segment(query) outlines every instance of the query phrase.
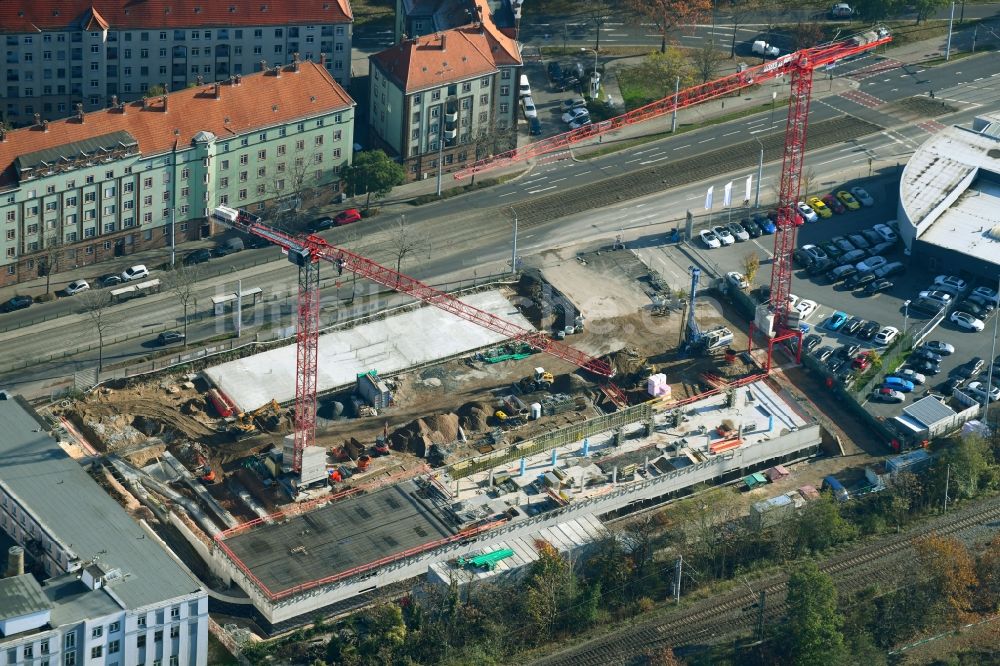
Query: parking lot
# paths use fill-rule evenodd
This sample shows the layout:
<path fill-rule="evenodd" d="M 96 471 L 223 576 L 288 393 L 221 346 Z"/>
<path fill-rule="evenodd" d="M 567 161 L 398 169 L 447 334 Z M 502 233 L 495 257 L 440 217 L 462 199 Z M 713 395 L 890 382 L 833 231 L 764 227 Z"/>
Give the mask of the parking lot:
<path fill-rule="evenodd" d="M 565 132 L 570 129 L 567 123 L 563 122 L 561 117 L 566 110 L 561 107 L 564 100 L 580 98 L 582 89 L 580 85 L 562 92 L 550 79 L 546 67 L 551 60 L 547 59 L 541 62 L 535 61 L 525 63 L 522 73 L 528 76 L 532 97 L 541 127 L 541 136 L 530 137 L 531 141 Z M 579 56 L 566 56 L 556 59 L 563 70 L 576 70 L 575 65 L 579 64 L 582 71 L 586 72 L 585 80 L 589 82 L 588 77 L 594 65 L 593 55 L 581 55 Z M 522 107 L 518 127 L 522 142 L 528 140 L 529 124 L 524 116 Z"/>
<path fill-rule="evenodd" d="M 856 336 L 827 330 L 823 325 L 834 312 L 840 311 L 860 319 L 915 332 L 926 324 L 931 315 L 911 309 L 904 313 L 903 301 L 916 299 L 919 292 L 929 288 L 935 277 L 923 270 L 906 272 L 889 278 L 894 284 L 888 291 L 868 296 L 862 290 L 851 290 L 842 283 L 831 285 L 822 275 L 811 278 L 805 270 L 796 267 L 791 292 L 800 299 L 814 300 L 819 306 L 805 321 L 811 332 L 824 338 L 815 349 L 828 345 L 835 350 L 848 343 L 858 344 L 862 350 L 874 348 L 873 342 L 860 340 Z M 940 393 L 946 380 L 971 358 L 977 356 L 985 360 L 984 374 L 992 360 L 993 314 L 983 318 L 987 329 L 979 333 L 963 330 L 946 317 L 926 339 L 951 343 L 957 352 L 943 358 L 939 375 L 927 377 L 927 383 L 906 395 L 903 404 L 869 403 L 867 407 L 873 414 L 889 418 L 900 413 L 901 409 L 930 390 Z M 844 189 L 859 185 L 867 189 L 875 199 L 875 205 L 806 224 L 798 228 L 797 245 L 818 244 L 834 237 L 858 232 L 896 218 L 896 182 L 889 180 L 868 182 L 860 180 L 843 183 Z M 767 235 L 715 249 L 707 249 L 696 235 L 693 245 L 719 275 L 732 271 L 744 273 L 744 257 L 751 252 L 759 257 L 760 267 L 752 288 L 770 284 L 774 236 Z M 889 260 L 908 264 L 900 244 L 884 255 Z M 726 224 L 726 217 L 719 216 L 712 224 Z"/>

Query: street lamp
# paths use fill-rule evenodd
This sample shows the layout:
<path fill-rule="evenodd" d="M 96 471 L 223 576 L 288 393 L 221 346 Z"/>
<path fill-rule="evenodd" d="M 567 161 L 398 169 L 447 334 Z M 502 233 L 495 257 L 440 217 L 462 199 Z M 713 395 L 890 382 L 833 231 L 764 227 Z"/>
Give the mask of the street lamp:
<path fill-rule="evenodd" d="M 903 335 L 905 337 L 907 332 L 908 324 L 908 308 L 911 303 L 911 300 L 905 300 L 903 303 L 904 314 Z"/>
<path fill-rule="evenodd" d="M 771 106 L 770 121 L 770 125 L 773 125 L 773 118 L 774 112 L 775 102 L 777 95 L 777 91 L 772 91 L 771 96 L 772 103 Z"/>
<path fill-rule="evenodd" d="M 453 139 L 457 134 L 457 130 L 453 129 L 445 129 L 445 124 L 457 121 L 457 108 L 453 111 L 449 111 L 449 105 L 455 103 L 455 97 L 449 97 L 445 100 L 444 111 L 438 124 L 438 166 L 436 184 L 436 194 L 439 198 L 442 193 L 443 151 L 445 141 Z"/>
<path fill-rule="evenodd" d="M 755 191 L 755 197 L 754 208 L 759 209 L 759 198 L 761 185 L 764 154 L 764 148 L 762 143 L 756 135 L 752 133 L 753 138 L 758 142 L 760 149 L 758 169 L 756 186 Z"/>
<path fill-rule="evenodd" d="M 511 271 L 512 275 L 516 275 L 517 271 L 517 244 L 518 222 L 518 217 L 515 210 L 512 206 L 508 208 L 511 212 L 513 217 L 513 237 L 512 248 Z"/>

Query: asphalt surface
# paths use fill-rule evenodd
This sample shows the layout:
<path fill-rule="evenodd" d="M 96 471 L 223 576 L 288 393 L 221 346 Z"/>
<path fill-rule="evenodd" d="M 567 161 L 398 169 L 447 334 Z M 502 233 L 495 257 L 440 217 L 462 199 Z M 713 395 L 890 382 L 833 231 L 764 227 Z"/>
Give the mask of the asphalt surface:
<path fill-rule="evenodd" d="M 497 273 L 509 267 L 512 207 L 519 213 L 534 215 L 537 207 L 544 209 L 519 236 L 519 247 L 524 257 L 565 245 L 612 237 L 619 230 L 648 245 L 683 219 L 686 209 L 698 210 L 708 184 L 722 185 L 735 177 L 745 177 L 747 158 L 736 155 L 748 150 L 751 164 L 759 151 L 755 137 L 763 137 L 767 159 L 775 155 L 778 137 L 774 132 L 784 124 L 783 110 L 777 109 L 772 121 L 769 111 L 584 161 L 565 159 L 538 165 L 529 175 L 505 184 L 406 211 L 406 223 L 422 237 L 421 248 L 407 257 L 402 269 L 424 279 L 445 276 Z M 920 114 L 890 105 L 873 109 L 857 101 L 864 98 L 841 96 L 814 101 L 811 118 L 816 128 L 846 113 L 886 130 L 810 152 L 806 165 L 819 171 L 818 186 L 824 188 L 867 175 L 870 158 L 882 167 L 904 158 L 934 130 Z M 904 100 L 932 88 L 962 111 L 949 116 L 945 122 L 967 122 L 980 106 L 994 104 L 1000 97 L 994 62 L 991 56 L 971 58 L 935 68 L 902 68 L 872 77 L 870 73 L 893 63 L 876 56 L 844 64 L 837 74 L 855 77 L 887 102 Z M 248 251 L 210 262 L 206 271 L 225 271 L 199 288 L 198 298 L 202 311 L 209 296 L 233 291 L 235 278 L 242 276 L 244 289 L 261 285 L 269 302 L 284 300 L 295 288 L 294 273 L 274 248 Z M 70 354 L 81 346 L 94 344 L 92 329 L 80 314 L 0 334 L 0 341 L 17 341 L 0 347 L 0 368 L 53 354 Z M 120 348 L 106 348 L 114 359 L 136 358 L 150 354 L 148 342 L 160 327 L 177 328 L 181 309 L 167 292 L 116 306 L 114 335 L 138 335 Z M 607 179 L 643 168 L 698 157 L 716 165 L 715 177 L 675 188 L 661 184 L 661 192 L 632 199 L 607 188 Z M 386 264 L 395 265 L 395 217 L 382 216 L 323 234 L 336 243 Z M 71 298 L 0 316 L 4 326 L 79 310 L 81 306 Z M 5 374 L 5 384 L 14 386 L 67 374 L 74 367 L 57 362 Z M 668 260 L 662 268 L 672 283 L 686 284 L 686 257 Z M 562 206 L 552 206 L 549 196 L 571 192 L 565 200 L 589 202 L 590 209 L 574 213 Z M 192 341 L 220 333 L 218 321 L 202 319 L 201 327 L 189 332 Z M 781 165 L 772 162 L 765 167 L 761 195 L 766 201 Z M 291 308 L 277 308 L 265 321 L 287 325 L 291 320 Z M 262 268 L 239 270 L 269 254 L 274 261 Z M 706 158 L 713 151 L 721 151 L 730 157 Z M 92 364 L 96 349 L 82 357 Z"/>

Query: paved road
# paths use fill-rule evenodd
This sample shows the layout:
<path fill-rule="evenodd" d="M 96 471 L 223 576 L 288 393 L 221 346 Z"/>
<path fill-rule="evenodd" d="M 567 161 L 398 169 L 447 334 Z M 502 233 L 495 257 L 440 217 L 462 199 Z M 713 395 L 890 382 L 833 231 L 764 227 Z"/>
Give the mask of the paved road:
<path fill-rule="evenodd" d="M 752 155 L 757 155 L 757 143 L 746 137 L 780 129 L 783 113 L 777 109 L 773 121 L 768 112 L 583 162 L 564 160 L 539 166 L 530 175 L 515 182 L 412 210 L 407 216 L 407 225 L 427 230 L 425 247 L 407 259 L 403 269 L 426 279 L 443 275 L 500 272 L 507 266 L 511 230 L 507 208 L 574 187 L 581 196 L 593 196 L 593 210 L 541 221 L 525 231 L 520 239 L 521 256 L 594 238 L 606 238 L 621 230 L 637 235 L 661 233 L 703 200 L 706 183 L 686 186 L 661 194 L 630 201 L 616 201 L 613 194 L 602 190 L 600 181 L 630 172 L 645 162 L 694 157 L 710 148 L 742 146 Z M 870 157 L 881 164 L 901 160 L 931 131 L 862 104 L 863 98 L 837 97 L 813 104 L 813 123 L 849 113 L 893 129 L 856 140 L 850 146 L 827 148 L 811 154 L 808 163 L 826 175 L 836 170 L 855 169 L 861 177 Z M 990 104 L 999 97 L 991 59 L 979 57 L 928 70 L 918 68 L 893 71 L 861 84 L 870 86 L 885 100 L 902 99 L 935 85 L 940 97 L 961 101 L 967 110 L 955 116 L 956 121 L 970 116 L 972 105 Z M 0 341 L 18 341 L 0 348 L 0 364 L 74 349 L 94 338 L 81 314 L 16 332 L 0 333 Z M 272 300 L 294 289 L 294 274 L 274 249 L 245 252 L 223 260 L 238 268 L 269 252 L 277 260 L 265 268 L 251 269 L 216 278 L 201 288 L 198 297 L 203 306 L 210 295 L 232 290 L 235 277 L 245 274 L 244 287 L 264 286 Z M 176 326 L 180 311 L 168 293 L 117 306 L 118 334 Z M 357 227 L 333 230 L 329 238 L 378 261 L 394 264 L 394 219 L 375 219 Z M 69 299 L 64 303 L 48 304 L 5 316 L 4 321 L 29 320 L 46 311 L 70 311 L 80 306 Z M 39 371 L 8 373 L 5 381 L 13 386 L 59 373 L 58 363 Z M 148 336 L 107 351 L 119 358 L 149 354 Z M 866 58 L 844 66 L 842 74 L 854 73 L 885 63 L 885 59 Z M 196 325 L 191 339 L 224 332 L 215 319 Z M 290 322 L 290 309 L 269 307 L 266 322 Z M 765 171 L 762 189 L 766 200 L 779 165 L 771 163 Z M 719 175 L 716 184 L 720 185 L 746 172 Z M 676 269 L 683 259 L 668 261 Z"/>

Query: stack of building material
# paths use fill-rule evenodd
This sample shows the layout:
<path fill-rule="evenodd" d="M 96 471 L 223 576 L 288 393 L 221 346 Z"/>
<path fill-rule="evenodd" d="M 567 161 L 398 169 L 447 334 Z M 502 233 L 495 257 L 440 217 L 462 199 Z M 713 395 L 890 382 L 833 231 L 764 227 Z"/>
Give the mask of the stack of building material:
<path fill-rule="evenodd" d="M 387 408 L 391 402 L 391 394 L 387 385 L 378 376 L 377 371 L 372 370 L 368 372 L 357 376 L 357 394 L 368 404 L 378 410 Z"/>
<path fill-rule="evenodd" d="M 647 380 L 647 392 L 654 397 L 669 397 L 671 393 L 671 389 L 667 381 L 666 375 L 663 373 L 658 373 L 650 376 Z"/>
<path fill-rule="evenodd" d="M 765 473 L 771 482 L 775 482 L 791 474 L 786 468 L 781 465 L 777 465 L 765 471 Z"/>

